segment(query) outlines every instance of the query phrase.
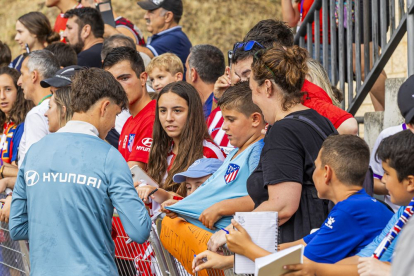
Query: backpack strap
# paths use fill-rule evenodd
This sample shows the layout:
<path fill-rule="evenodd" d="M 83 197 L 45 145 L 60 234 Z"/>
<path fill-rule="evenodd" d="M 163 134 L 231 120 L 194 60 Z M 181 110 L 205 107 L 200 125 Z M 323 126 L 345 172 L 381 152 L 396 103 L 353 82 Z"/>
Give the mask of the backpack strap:
<path fill-rule="evenodd" d="M 315 131 L 324 141 L 327 137 L 327 135 L 311 120 L 306 117 L 299 115 L 289 115 L 284 118 L 286 119 L 293 119 L 304 123 L 311 127 L 311 128 L 315 130 Z"/>

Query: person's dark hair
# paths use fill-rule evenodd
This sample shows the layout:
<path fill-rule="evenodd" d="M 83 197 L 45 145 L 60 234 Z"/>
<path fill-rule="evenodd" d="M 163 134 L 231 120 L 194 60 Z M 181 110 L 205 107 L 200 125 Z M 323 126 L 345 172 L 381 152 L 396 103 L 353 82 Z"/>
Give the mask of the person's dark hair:
<path fill-rule="evenodd" d="M 4 66 L 8 66 L 11 62 L 11 58 L 12 58 L 10 49 L 7 44 L 6 44 L 1 41 L 0 42 L 0 67 Z"/>
<path fill-rule="evenodd" d="M 253 59 L 252 68 L 252 77 L 260 86 L 264 83 L 266 79 L 271 80 L 279 87 L 283 95 L 282 103 L 282 107 L 284 111 L 301 102 L 302 96 L 301 88 L 302 88 L 308 70 L 307 63 L 308 53 L 305 49 L 295 46 L 285 49 L 279 44 L 274 44 L 274 47 L 266 50 L 262 50 L 256 53 Z"/>
<path fill-rule="evenodd" d="M 268 19 L 259 22 L 247 33 L 242 42 L 246 42 L 254 40 L 258 42 L 266 48 L 272 47 L 275 42 L 280 44 L 286 47 L 290 47 L 294 45 L 294 36 L 292 31 L 286 23 L 278 20 Z M 233 54 L 231 62 L 236 63 L 240 61 L 255 55 L 253 54 L 262 48 L 256 44 L 250 51 L 245 51 L 242 49 L 236 50 Z"/>
<path fill-rule="evenodd" d="M 203 158 L 203 140 L 212 140 L 208 132 L 203 112 L 201 99 L 198 93 L 193 86 L 183 81 L 177 81 L 169 84 L 162 89 L 158 96 L 157 100 L 156 113 L 153 128 L 153 142 L 151 147 L 148 165 L 148 174 L 166 190 L 175 192 L 183 196 L 186 196 L 186 191 L 185 184 L 173 182 L 173 176 L 177 173 L 185 171 L 192 164 L 198 159 Z M 188 105 L 188 116 L 184 127 L 181 134 L 182 139 L 180 141 L 178 152 L 172 166 L 164 183 L 161 182 L 168 167 L 167 162 L 167 155 L 172 145 L 173 139 L 167 135 L 160 122 L 159 115 L 159 100 L 165 93 L 174 93 L 185 100 Z"/>
<path fill-rule="evenodd" d="M 141 74 L 141 73 L 145 71 L 145 68 L 143 60 L 139 53 L 136 50 L 129 47 L 117 47 L 119 48 L 115 48 L 110 52 L 109 52 L 103 62 L 103 68 L 105 69 L 110 68 L 116 64 L 117 64 L 123 61 L 129 61 L 132 69 L 133 69 L 137 76 L 138 78 Z"/>
<path fill-rule="evenodd" d="M 115 34 L 105 39 L 102 47 L 101 54 L 101 59 L 104 61 L 109 52 L 111 52 L 114 48 L 123 47 L 129 47 L 133 49 L 136 49 L 136 45 L 132 38 L 129 37 L 122 34 Z"/>
<path fill-rule="evenodd" d="M 53 43 L 49 45 L 44 50 L 48 50 L 54 54 L 58 61 L 61 67 L 65 67 L 78 64 L 77 63 L 77 55 L 74 49 L 67 44 L 60 42 L 56 42 L 58 43 Z"/>
<path fill-rule="evenodd" d="M 253 103 L 252 98 L 252 92 L 249 86 L 249 82 L 240 82 L 227 89 L 222 96 L 218 101 L 218 106 L 222 109 L 236 110 L 236 111 L 241 113 L 248 117 L 252 114 L 257 112 L 263 116 L 261 109 L 257 105 Z"/>
<path fill-rule="evenodd" d="M 49 20 L 43 13 L 39 12 L 30 12 L 25 14 L 18 18 L 18 21 L 24 25 L 28 30 L 32 34 L 36 35 L 36 38 L 41 42 L 46 42 L 49 44 L 56 41 L 60 41 L 60 35 L 53 31 Z"/>
<path fill-rule="evenodd" d="M 401 182 L 405 179 L 410 175 L 414 175 L 414 164 L 413 160 L 414 152 L 414 134 L 409 130 L 403 131 L 388 137 L 382 140 L 377 150 L 376 155 L 376 159 L 387 163 L 387 165 L 396 170 L 399 182 Z"/>
<path fill-rule="evenodd" d="M 370 151 L 366 142 L 360 137 L 353 135 L 331 135 L 326 139 L 322 145 L 320 153 L 321 162 L 321 166 L 329 165 L 333 170 L 338 180 L 342 183 L 348 185 L 353 185 L 362 186 L 369 167 Z"/>
<path fill-rule="evenodd" d="M 205 44 L 203 45 L 196 45 L 190 49 L 190 55 L 188 61 L 190 68 L 194 68 L 197 72 L 203 82 L 210 84 L 214 84 L 220 76 L 224 75 L 225 67 L 225 61 L 224 56 L 220 49 L 214 46 Z"/>
<path fill-rule="evenodd" d="M 72 9 L 66 12 L 64 15 L 65 18 L 71 18 L 75 16 L 77 17 L 76 22 L 79 26 L 79 33 L 85 25 L 90 25 L 91 27 L 92 32 L 96 39 L 97 38 L 103 38 L 104 30 L 104 23 L 100 13 L 97 9 L 92 8 L 88 7 L 84 7 L 82 8 L 78 8 Z"/>
<path fill-rule="evenodd" d="M 29 53 L 26 58 L 28 59 L 27 64 L 28 71 L 32 73 L 35 69 L 39 73 L 42 79 L 52 78 L 60 68 L 59 62 L 53 53 L 47 50 L 43 49 L 44 50 L 40 50 L 34 51 Z"/>
<path fill-rule="evenodd" d="M 71 99 L 71 107 L 73 113 L 83 113 L 88 111 L 95 103 L 104 98 L 108 98 L 122 109 L 126 109 L 128 106 L 128 100 L 125 92 L 121 85 L 112 75 L 112 74 L 102 69 L 96 68 L 89 68 L 87 69 L 80 70 L 73 75 L 71 87 L 72 88 Z"/>
<path fill-rule="evenodd" d="M 343 101 L 344 99 L 343 94 L 336 86 L 332 85 L 331 86 L 331 90 L 332 88 L 333 95 L 337 100 L 339 103 Z"/>
<path fill-rule="evenodd" d="M 0 68 L 0 76 L 5 74 L 11 77 L 14 85 L 17 90 L 17 96 L 15 102 L 14 102 L 10 111 L 9 118 L 7 118 L 5 113 L 0 110 L 0 125 L 3 126 L 6 121 L 9 120 L 13 122 L 17 125 L 23 123 L 25 119 L 27 114 L 34 106 L 33 102 L 25 99 L 21 87 L 16 84 L 21 74 L 15 69 L 10 68 L 6 66 Z"/>

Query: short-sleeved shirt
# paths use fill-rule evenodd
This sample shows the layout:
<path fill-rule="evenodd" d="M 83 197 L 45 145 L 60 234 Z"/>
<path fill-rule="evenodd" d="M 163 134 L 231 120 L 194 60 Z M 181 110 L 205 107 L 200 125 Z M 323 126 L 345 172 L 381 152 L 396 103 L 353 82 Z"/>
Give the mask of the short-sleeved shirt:
<path fill-rule="evenodd" d="M 269 199 L 267 185 L 275 185 L 285 182 L 296 182 L 302 185 L 301 201 L 298 209 L 294 215 L 284 224 L 280 226 L 279 233 L 281 243 L 289 242 L 301 239 L 310 233 L 311 229 L 319 228 L 328 214 L 326 202 L 318 198 L 316 190 L 312 180 L 314 168 L 314 161 L 317 157 L 323 142 L 322 138 L 312 127 L 305 123 L 300 121 L 285 118 L 276 122 L 269 128 L 265 137 L 265 144 L 262 151 L 260 161 L 255 171 L 252 173 L 247 182 L 247 186 L 248 192 L 255 204 L 255 208 Z M 318 126 L 327 136 L 335 132 L 327 119 L 318 114 L 315 110 L 308 109 L 288 114 L 303 116 Z"/>
<path fill-rule="evenodd" d="M 212 175 L 194 192 L 179 202 L 168 208 L 176 213 L 181 215 L 191 223 L 208 231 L 212 231 L 202 224 L 198 219 L 203 211 L 216 203 L 228 199 L 242 197 L 247 195 L 246 183 L 247 179 L 256 167 L 259 161 L 261 150 L 264 144 L 262 139 L 251 145 L 234 158 L 239 149 L 235 149 L 230 153 L 216 172 Z M 229 226 L 232 217 L 229 216 L 221 218 L 215 224 L 217 229 Z"/>
<path fill-rule="evenodd" d="M 397 222 L 404 211 L 406 207 L 405 206 L 401 206 L 398 210 L 391 218 L 388 223 L 380 234 L 372 240 L 373 241 L 366 246 L 358 253 L 356 255 L 360 257 L 372 257 L 372 256 L 377 248 L 387 235 L 389 232 L 394 226 L 396 222 Z M 393 256 L 395 245 L 396 245 L 399 238 L 399 234 L 397 236 L 390 245 L 380 259 L 382 261 L 386 262 L 390 262 Z"/>
<path fill-rule="evenodd" d="M 69 19 L 64 17 L 64 13 L 60 13 L 56 18 L 55 24 L 54 27 L 54 32 L 58 33 L 60 35 L 61 41 L 62 42 L 66 43 L 65 37 L 63 36 L 64 32 L 66 29 L 66 24 L 68 20 Z M 80 4 L 78 4 L 75 8 L 81 8 L 84 7 Z"/>
<path fill-rule="evenodd" d="M 81 52 L 77 55 L 78 59 L 78 64 L 79 66 L 92 67 L 101 68 L 102 66 L 101 56 L 101 52 L 103 44 L 101 43 L 97 43 L 91 47 Z"/>
<path fill-rule="evenodd" d="M 129 20 L 121 16 L 120 16 L 115 19 L 116 28 L 125 28 L 132 32 L 138 45 L 144 46 L 146 45 L 145 40 L 143 34 L 140 29 Z"/>
<path fill-rule="evenodd" d="M 168 52 L 176 54 L 181 60 L 184 65 L 189 54 L 192 45 L 186 34 L 182 30 L 182 26 L 175 26 L 175 27 L 165 30 L 148 38 L 147 46 L 153 54 L 155 56 L 157 56 Z"/>
<path fill-rule="evenodd" d="M 30 110 L 25 119 L 24 130 L 21 140 L 19 148 L 19 158 L 18 162 L 19 168 L 22 163 L 27 152 L 32 145 L 37 142 L 49 133 L 48 119 L 44 115 L 49 107 L 49 99 L 45 99 L 41 104 L 34 107 Z"/>
<path fill-rule="evenodd" d="M 23 54 L 18 56 L 9 64 L 9 67 L 15 69 L 20 72 L 22 64 L 24 59 L 24 55 Z"/>
<path fill-rule="evenodd" d="M 203 105 L 203 110 L 206 121 L 211 113 L 213 105 L 214 94 L 212 92 L 206 101 Z"/>
<path fill-rule="evenodd" d="M 414 246 L 413 241 L 414 243 L 414 219 L 410 218 L 409 220 L 402 230 L 399 240 L 396 245 L 395 252 L 393 259 L 392 267 L 392 271 L 391 275 L 396 276 L 404 276 L 412 274 L 413 265 L 414 261 L 414 252 L 412 249 Z"/>
<path fill-rule="evenodd" d="M 208 132 L 213 139 L 216 144 L 220 146 L 223 151 L 227 154 L 229 154 L 234 148 L 230 143 L 230 142 L 227 135 L 223 129 L 222 128 L 223 123 L 224 121 L 220 107 L 217 107 L 212 111 L 207 119 Z"/>
<path fill-rule="evenodd" d="M 303 241 L 307 244 L 303 255 L 314 262 L 323 263 L 335 263 L 347 257 L 353 256 L 373 240 L 383 229 L 391 218 L 393 214 L 385 205 L 370 196 L 362 189 L 353 195 L 342 201 L 337 203 L 333 208 L 319 230 L 305 237 Z"/>
<path fill-rule="evenodd" d="M 306 80 L 305 80 L 302 88 L 302 92 L 306 92 L 303 98 L 303 105 L 316 111 L 321 115 L 329 119 L 335 128 L 340 128 L 339 127 L 344 121 L 353 117 L 351 114 L 340 108 L 334 105 L 328 95 L 323 89 L 316 85 Z"/>
<path fill-rule="evenodd" d="M 152 100 L 134 117 L 130 116 L 126 122 L 123 128 L 120 136 L 118 149 L 124 158 L 127 162 L 131 161 L 138 162 L 147 163 L 148 161 L 150 149 L 152 142 L 152 134 L 155 117 L 156 101 Z"/>
<path fill-rule="evenodd" d="M 373 148 L 371 152 L 370 163 L 370 165 L 373 171 L 373 177 L 381 180 L 384 174 L 384 171 L 380 160 L 376 160 L 375 155 L 380 144 L 382 140 L 397 133 L 407 129 L 406 125 L 405 124 L 401 124 L 401 125 L 390 127 L 382 131 L 377 138 Z M 400 206 L 396 205 L 392 203 L 389 195 L 385 195 L 384 197 L 384 201 L 395 211 L 397 211 Z"/>
<path fill-rule="evenodd" d="M 3 129 L 2 146 L 3 146 L 1 150 L 1 162 L 2 164 L 7 163 L 9 164 L 16 160 L 18 147 L 19 146 L 22 134 L 22 130 L 21 126 L 20 128 L 12 122 L 8 122 L 10 123 L 5 123 Z"/>

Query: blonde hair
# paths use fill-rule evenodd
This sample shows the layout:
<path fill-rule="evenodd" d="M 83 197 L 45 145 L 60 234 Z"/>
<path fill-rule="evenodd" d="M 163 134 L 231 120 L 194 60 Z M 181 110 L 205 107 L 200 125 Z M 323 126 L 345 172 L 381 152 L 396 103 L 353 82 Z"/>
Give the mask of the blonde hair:
<path fill-rule="evenodd" d="M 66 86 L 58 89 L 54 92 L 54 98 L 59 114 L 59 126 L 60 128 L 66 125 L 66 123 L 70 120 L 71 120 L 73 114 L 71 106 L 71 97 L 70 99 L 71 88 L 70 86 Z M 64 112 L 63 107 L 67 108 Z"/>
<path fill-rule="evenodd" d="M 340 101 L 335 96 L 331 86 L 331 84 L 329 79 L 327 73 L 321 64 L 315 60 L 311 58 L 308 58 L 307 62 L 308 70 L 307 76 L 309 79 L 309 81 L 322 88 L 328 95 L 331 99 L 334 105 L 338 107 L 340 107 Z"/>
<path fill-rule="evenodd" d="M 146 71 L 149 75 L 154 69 L 155 68 L 159 68 L 164 70 L 174 75 L 178 73 L 183 73 L 184 75 L 184 67 L 182 62 L 178 56 L 172 53 L 166 53 L 152 59 L 150 63 L 148 65 L 146 69 Z"/>

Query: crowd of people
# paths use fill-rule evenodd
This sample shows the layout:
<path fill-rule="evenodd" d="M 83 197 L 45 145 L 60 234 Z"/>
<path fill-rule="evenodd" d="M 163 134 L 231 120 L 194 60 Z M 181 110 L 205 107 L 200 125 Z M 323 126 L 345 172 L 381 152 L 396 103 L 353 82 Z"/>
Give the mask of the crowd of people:
<path fill-rule="evenodd" d="M 29 240 L 31 275 L 147 275 L 151 269 L 142 257 L 152 255 L 148 239 L 154 218 L 164 213 L 170 219 L 183 219 L 204 231 L 212 233 L 205 252 L 197 252 L 193 262 L 193 273 L 209 268 L 228 269 L 234 265 L 234 255 L 222 256 L 220 252 L 225 243 L 232 253 L 243 255 L 252 260 L 272 254 L 254 243 L 244 228 L 232 218 L 236 212 L 278 212 L 279 251 L 300 244 L 304 247 L 304 263 L 286 265 L 287 275 L 392 275 L 409 275 L 413 229 L 414 165 L 410 161 L 414 153 L 414 77 L 410 77 L 401 87 L 398 96 L 398 105 L 406 123 L 383 131 L 371 152 L 364 140 L 358 137 L 358 124 L 353 116 L 339 107 L 343 94 L 330 84 L 329 75 L 318 61 L 312 59 L 306 49 L 295 46 L 291 28 L 302 16 L 303 2 L 282 1 L 287 23 L 272 19 L 259 21 L 228 53 L 228 66 L 221 50 L 211 44 L 192 45 L 179 23 L 183 13 L 182 0 L 142 0 L 137 3 L 144 10 L 147 30 L 153 35 L 145 40 L 137 26 L 127 19 L 114 13 L 116 27 L 105 24 L 100 13 L 94 6 L 102 0 L 46 0 L 46 6 L 59 8 L 61 12 L 52 28 L 49 19 L 41 12 L 31 12 L 16 19 L 16 39 L 24 53 L 13 59 L 7 45 L 0 42 L 0 123 L 3 127 L 1 145 L 0 191 L 8 195 L 1 200 L 0 221 L 8 222 L 12 240 Z M 137 166 L 159 185 L 133 180 L 130 169 Z M 2 255 L 0 250 L 0 258 L 15 262 L 14 255 Z M 16 275 L 16 268 L 9 268 L 4 275 Z M 385 196 L 385 202 L 372 197 L 373 193 Z"/>

